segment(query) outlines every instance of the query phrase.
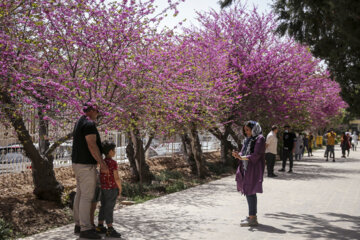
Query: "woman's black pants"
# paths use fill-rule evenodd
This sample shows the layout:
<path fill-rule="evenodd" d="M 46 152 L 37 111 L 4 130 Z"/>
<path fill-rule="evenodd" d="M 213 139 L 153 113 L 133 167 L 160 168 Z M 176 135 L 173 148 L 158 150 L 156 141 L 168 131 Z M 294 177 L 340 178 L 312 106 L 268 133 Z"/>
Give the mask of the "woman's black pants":
<path fill-rule="evenodd" d="M 257 212 L 257 198 L 256 194 L 252 194 L 254 195 L 246 195 L 247 200 L 249 209 L 249 216 L 256 216 Z"/>

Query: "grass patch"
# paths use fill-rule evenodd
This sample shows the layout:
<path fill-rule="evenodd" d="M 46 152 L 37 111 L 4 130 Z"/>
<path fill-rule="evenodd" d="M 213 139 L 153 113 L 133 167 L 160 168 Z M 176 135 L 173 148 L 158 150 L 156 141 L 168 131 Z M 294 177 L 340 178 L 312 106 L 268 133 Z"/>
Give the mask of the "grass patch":
<path fill-rule="evenodd" d="M 199 184 L 198 181 L 191 179 L 187 180 L 181 172 L 165 170 L 155 175 L 155 179 L 153 184 L 147 185 L 141 185 L 137 183 L 132 183 L 122 182 L 122 196 L 127 198 L 129 200 L 133 201 L 137 203 L 141 203 L 155 198 L 163 195 L 180 191 Z"/>
<path fill-rule="evenodd" d="M 3 240 L 12 239 L 13 233 L 12 229 L 11 228 L 10 224 L 7 223 L 7 222 L 0 218 L 0 240 Z"/>
<path fill-rule="evenodd" d="M 165 171 L 162 171 L 154 177 L 156 181 L 165 182 L 173 180 L 183 179 L 184 176 L 183 175 L 181 172 L 175 171 L 163 170 Z"/>
<path fill-rule="evenodd" d="M 166 187 L 166 193 L 172 193 L 184 190 L 188 188 L 188 186 L 182 181 L 176 181 L 170 184 Z"/>
<path fill-rule="evenodd" d="M 207 167 L 209 172 L 218 176 L 220 176 L 224 174 L 233 172 L 234 170 L 231 166 L 227 166 L 220 163 L 209 162 L 208 164 L 207 162 Z"/>

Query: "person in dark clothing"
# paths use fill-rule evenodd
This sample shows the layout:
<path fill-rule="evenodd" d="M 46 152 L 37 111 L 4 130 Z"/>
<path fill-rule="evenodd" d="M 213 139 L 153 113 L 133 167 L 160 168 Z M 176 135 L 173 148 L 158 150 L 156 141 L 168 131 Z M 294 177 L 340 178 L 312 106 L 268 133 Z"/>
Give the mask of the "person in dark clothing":
<path fill-rule="evenodd" d="M 350 149 L 350 146 L 349 139 L 345 132 L 343 132 L 341 138 L 341 146 L 340 144 L 342 151 L 342 158 L 346 158 L 346 150 Z"/>
<path fill-rule="evenodd" d="M 80 118 L 75 125 L 73 135 L 72 160 L 72 167 L 75 175 L 77 188 L 73 209 L 74 214 L 75 226 L 74 233 L 80 233 L 80 238 L 89 239 L 101 239 L 101 236 L 97 234 L 91 223 L 90 215 L 92 202 L 95 192 L 97 175 L 96 177 L 96 170 L 97 164 L 100 164 L 100 170 L 105 173 L 109 172 L 108 168 L 103 159 L 101 153 L 102 152 L 100 136 L 96 127 L 95 121 L 97 118 L 99 112 L 97 106 L 89 102 L 84 105 L 84 115 L 80 117 Z"/>
<path fill-rule="evenodd" d="M 286 125 L 284 126 L 285 130 L 283 134 L 283 149 L 282 164 L 282 168 L 278 171 L 285 172 L 286 162 L 289 157 L 290 167 L 288 172 L 291 173 L 293 172 L 293 156 L 295 149 L 296 136 L 295 133 L 291 132 L 290 131 L 290 126 L 288 125 Z"/>
<path fill-rule="evenodd" d="M 262 185 L 265 166 L 265 139 L 262 134 L 262 130 L 259 124 L 254 121 L 247 121 L 243 127 L 243 133 L 246 138 L 243 145 L 241 152 L 233 152 L 233 156 L 239 160 L 239 165 L 236 174 L 237 190 L 246 196 L 249 209 L 249 216 L 240 222 L 240 226 L 245 227 L 258 226 L 257 215 L 257 198 L 256 193 L 262 193 L 263 191 Z"/>
<path fill-rule="evenodd" d="M 313 156 L 312 151 L 313 144 L 314 138 L 311 132 L 310 131 L 308 138 L 308 157 Z"/>
<path fill-rule="evenodd" d="M 350 133 L 345 134 L 347 135 L 348 141 L 348 148 L 346 149 L 347 151 L 347 156 L 349 157 L 351 147 L 352 137 L 350 134 Z"/>

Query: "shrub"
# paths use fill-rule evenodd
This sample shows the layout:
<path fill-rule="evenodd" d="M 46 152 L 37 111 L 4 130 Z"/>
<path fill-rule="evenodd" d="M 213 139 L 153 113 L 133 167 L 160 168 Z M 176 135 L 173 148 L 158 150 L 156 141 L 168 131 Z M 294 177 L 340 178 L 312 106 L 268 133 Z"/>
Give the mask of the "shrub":
<path fill-rule="evenodd" d="M 160 174 L 155 176 L 155 180 L 159 181 L 166 182 L 170 180 L 175 180 L 182 179 L 183 177 L 182 173 L 177 171 L 173 171 L 163 170 L 165 171 L 161 171 Z"/>
<path fill-rule="evenodd" d="M 139 184 L 133 184 L 125 182 L 122 182 L 122 196 L 130 198 L 135 198 L 137 196 L 142 196 L 144 192 L 144 188 L 146 188 L 146 186 L 142 186 Z"/>
<path fill-rule="evenodd" d="M 186 184 L 183 184 L 185 183 L 181 181 L 177 181 L 175 182 L 170 185 L 166 187 L 166 192 L 168 193 L 172 193 L 177 192 L 183 190 L 187 188 Z"/>
<path fill-rule="evenodd" d="M 231 166 L 227 166 L 220 163 L 207 163 L 208 170 L 216 175 L 220 175 L 226 173 L 232 172 L 232 168 Z"/>
<path fill-rule="evenodd" d="M 4 240 L 11 239 L 11 237 L 13 233 L 13 231 L 12 231 L 10 226 L 7 222 L 0 218 L 0 240 Z"/>

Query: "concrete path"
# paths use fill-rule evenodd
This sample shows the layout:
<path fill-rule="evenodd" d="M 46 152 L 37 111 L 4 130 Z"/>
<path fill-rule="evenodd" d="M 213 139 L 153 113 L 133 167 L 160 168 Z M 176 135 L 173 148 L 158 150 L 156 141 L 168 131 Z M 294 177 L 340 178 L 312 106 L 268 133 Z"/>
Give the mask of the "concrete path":
<path fill-rule="evenodd" d="M 294 162 L 294 173 L 276 173 L 280 176 L 274 179 L 264 178 L 264 193 L 258 195 L 258 219 L 261 224 L 255 228 L 243 228 L 239 226 L 240 220 L 247 215 L 247 205 L 245 197 L 240 195 L 236 190 L 234 176 L 229 177 L 177 193 L 172 194 L 137 205 L 125 207 L 115 213 L 115 226 L 123 235 L 123 239 L 170 240 L 205 240 L 282 239 L 360 239 L 360 149 L 356 152 L 351 152 L 349 158 L 343 159 L 337 158 L 335 162 L 324 162 L 324 150 L 315 151 L 312 158 L 305 157 L 303 160 Z M 25 239 L 43 240 L 54 239 L 79 239 L 73 232 L 73 224 L 45 232 Z M 340 156 L 340 149 L 336 148 L 336 156 Z M 276 171 L 281 167 L 279 161 L 275 167 Z"/>

